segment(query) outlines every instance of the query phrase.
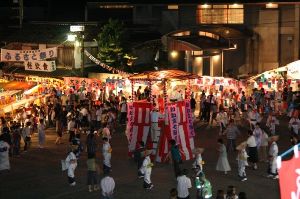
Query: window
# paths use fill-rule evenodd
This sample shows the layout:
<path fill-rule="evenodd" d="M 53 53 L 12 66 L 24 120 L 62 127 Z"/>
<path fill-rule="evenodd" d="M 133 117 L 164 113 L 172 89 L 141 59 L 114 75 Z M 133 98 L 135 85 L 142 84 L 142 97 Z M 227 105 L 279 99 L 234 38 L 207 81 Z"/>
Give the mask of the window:
<path fill-rule="evenodd" d="M 178 5 L 168 5 L 168 10 L 178 10 Z"/>
<path fill-rule="evenodd" d="M 243 5 L 237 4 L 234 4 L 230 5 L 199 5 L 198 7 L 196 17 L 197 15 L 197 23 L 202 24 L 243 24 L 244 20 L 244 12 Z"/>

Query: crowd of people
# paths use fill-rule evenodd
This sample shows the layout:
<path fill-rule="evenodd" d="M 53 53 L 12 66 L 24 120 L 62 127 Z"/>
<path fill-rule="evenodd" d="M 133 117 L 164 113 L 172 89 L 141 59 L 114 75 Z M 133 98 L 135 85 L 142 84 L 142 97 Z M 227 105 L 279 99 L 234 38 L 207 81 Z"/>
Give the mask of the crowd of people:
<path fill-rule="evenodd" d="M 111 161 L 113 137 L 120 125 L 126 125 L 127 107 L 127 100 L 121 91 L 118 95 L 110 95 L 108 99 L 96 100 L 92 92 L 71 92 L 66 96 L 61 90 L 53 89 L 51 95 L 44 104 L 37 106 L 33 104 L 30 108 L 25 108 L 18 111 L 10 121 L 1 117 L 0 124 L 0 155 L 1 159 L 0 170 L 10 170 L 9 156 L 20 156 L 21 152 L 27 152 L 30 148 L 32 135 L 37 134 L 39 148 L 44 148 L 47 137 L 45 132 L 48 127 L 55 128 L 57 136 L 54 144 L 63 144 L 61 137 L 65 134 L 69 136 L 68 141 L 65 145 L 69 148 L 66 159 L 62 161 L 63 168 L 67 171 L 69 186 L 76 186 L 76 180 L 75 175 L 78 162 L 82 161 L 81 154 L 86 152 L 87 156 L 86 166 L 87 170 L 88 191 L 92 192 L 101 189 L 103 198 L 112 198 L 115 186 L 115 180 L 110 176 L 112 169 Z M 251 166 L 254 170 L 258 169 L 258 162 L 263 161 L 269 165 L 268 177 L 278 179 L 276 164 L 278 153 L 277 141 L 280 140 L 275 127 L 279 124 L 278 116 L 285 114 L 291 120 L 286 128 L 290 128 L 293 144 L 298 144 L 298 130 L 300 126 L 300 121 L 298 117 L 298 111 L 300 107 L 300 94 L 289 89 L 276 92 L 266 92 L 262 90 L 254 90 L 252 94 L 248 96 L 243 92 L 239 93 L 230 92 L 224 100 L 211 92 L 207 97 L 204 91 L 200 99 L 199 119 L 212 127 L 214 121 L 219 127 L 219 137 L 217 138 L 219 158 L 216 162 L 216 170 L 227 174 L 231 169 L 227 155 L 236 155 L 238 169 L 237 173 L 241 181 L 247 181 L 246 170 Z M 177 188 L 170 191 L 170 198 L 189 198 L 189 190 L 192 186 L 191 180 L 188 176 L 188 170 L 181 168 L 182 162 L 180 148 L 175 140 L 170 140 L 171 149 L 168 158 L 172 162 L 177 183 Z M 152 167 L 154 166 L 151 156 L 154 152 L 147 148 L 143 142 L 139 142 L 136 150 L 133 155 L 137 165 L 137 176 L 143 180 L 143 187 L 150 191 L 154 186 L 151 180 Z M 194 173 L 193 179 L 197 192 L 197 198 L 212 198 L 212 186 L 205 174 L 205 168 L 202 155 L 204 151 L 203 147 L 194 149 L 195 160 L 192 165 Z M 216 198 L 237 199 L 245 199 L 247 195 L 243 192 L 237 194 L 235 186 L 230 186 L 225 194 L 224 190 L 218 190 Z M 242 133 L 238 125 L 240 121 L 249 123 L 248 139 L 237 145 L 236 140 Z M 96 152 L 102 147 L 102 173 L 97 162 Z M 149 88 L 143 94 L 140 87 L 136 93 L 138 100 L 149 96 Z M 196 110 L 196 101 L 192 95 L 191 100 L 191 109 Z M 157 129 L 156 125 L 151 125 L 153 134 Z M 96 142 L 99 136 L 102 140 L 101 146 Z M 267 116 L 265 125 L 260 125 L 265 116 Z M 22 139 L 24 143 L 24 149 L 20 150 Z M 99 182 L 99 173 L 104 175 Z M 86 141 L 82 140 L 86 134 Z M 151 136 L 156 138 L 156 134 Z"/>

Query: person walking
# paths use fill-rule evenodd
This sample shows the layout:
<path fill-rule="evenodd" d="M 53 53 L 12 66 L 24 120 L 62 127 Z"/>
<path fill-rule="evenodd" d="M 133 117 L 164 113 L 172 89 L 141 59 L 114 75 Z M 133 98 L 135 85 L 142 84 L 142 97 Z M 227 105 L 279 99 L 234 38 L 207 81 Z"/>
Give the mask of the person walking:
<path fill-rule="evenodd" d="M 75 153 L 72 151 L 74 151 L 72 146 L 70 146 L 69 151 L 69 152 L 65 161 L 66 163 L 67 172 L 68 176 L 68 181 L 70 185 L 70 186 L 74 186 L 76 185 L 75 176 L 75 170 L 77 166 L 77 161 Z"/>
<path fill-rule="evenodd" d="M 138 173 L 138 177 L 141 178 L 145 177 L 144 176 L 144 174 L 140 172 L 140 169 L 143 163 L 145 149 L 144 146 L 144 142 L 142 141 L 141 140 L 138 144 L 137 148 L 134 152 L 134 159 L 137 164 Z"/>
<path fill-rule="evenodd" d="M 39 123 L 37 128 L 38 132 L 39 148 L 44 148 L 45 140 L 45 129 L 44 120 L 42 119 L 40 119 Z"/>
<path fill-rule="evenodd" d="M 97 131 L 91 132 L 90 130 L 90 132 L 87 136 L 86 143 L 87 151 L 88 155 L 95 156 L 96 154 L 97 145 L 96 141 L 95 134 L 97 134 Z"/>
<path fill-rule="evenodd" d="M 230 119 L 227 129 L 226 128 L 225 132 L 227 139 L 227 149 L 228 153 L 230 151 L 235 151 L 236 145 L 236 141 L 237 135 L 241 134 L 240 133 L 239 129 L 237 127 L 234 123 L 234 120 L 232 119 Z"/>
<path fill-rule="evenodd" d="M 238 176 L 239 176 L 241 181 L 246 181 L 247 179 L 246 172 L 245 170 L 248 165 L 247 159 L 248 157 L 246 150 L 247 144 L 247 142 L 244 142 L 240 144 L 235 148 L 238 150 L 237 163 L 238 161 Z"/>
<path fill-rule="evenodd" d="M 228 117 L 226 111 L 225 113 L 223 108 L 220 108 L 220 112 L 217 115 L 216 120 L 218 121 L 220 128 L 219 136 L 220 134 L 220 136 L 226 134 L 224 133 L 226 128 L 226 127 L 228 123 Z"/>
<path fill-rule="evenodd" d="M 255 170 L 257 169 L 258 155 L 256 139 L 255 138 L 252 131 L 250 129 L 248 132 L 248 136 L 249 136 L 246 142 L 248 147 L 249 154 L 248 161 L 252 163 L 253 167 L 254 171 Z"/>
<path fill-rule="evenodd" d="M 202 171 L 196 178 L 196 184 L 197 194 L 197 199 L 212 199 L 212 187 L 210 181 L 206 179 L 205 175 Z"/>
<path fill-rule="evenodd" d="M 193 169 L 195 169 L 196 175 L 200 173 L 201 172 L 203 172 L 203 164 L 202 153 L 204 152 L 204 148 L 195 148 L 193 151 L 193 152 L 195 155 L 195 160 L 193 164 Z"/>
<path fill-rule="evenodd" d="M 150 156 L 152 154 L 152 150 L 148 150 L 146 151 L 145 152 L 145 157 L 142 165 L 140 170 L 143 175 L 144 175 L 144 179 L 143 186 L 145 189 L 152 189 L 154 186 L 151 181 L 151 175 L 153 164 L 151 161 Z"/>
<path fill-rule="evenodd" d="M 217 162 L 216 169 L 217 171 L 221 171 L 225 173 L 226 175 L 227 173 L 227 172 L 231 170 L 231 168 L 228 161 L 227 157 L 227 153 L 226 148 L 224 144 L 222 139 L 218 139 L 218 149 L 217 149 L 219 153 L 219 157 Z"/>
<path fill-rule="evenodd" d="M 189 177 L 187 177 L 188 172 L 187 169 L 183 169 L 179 174 L 179 176 L 177 178 L 177 199 L 188 199 L 190 198 L 189 193 L 189 189 L 193 187 L 192 186 L 191 181 Z"/>
<path fill-rule="evenodd" d="M 170 140 L 171 148 L 171 149 L 168 155 L 167 156 L 167 157 L 171 157 L 173 164 L 174 168 L 174 172 L 176 179 L 180 171 L 180 164 L 182 163 L 182 159 L 180 153 L 179 147 L 180 146 L 176 145 L 176 142 L 174 139 Z"/>
<path fill-rule="evenodd" d="M 274 179 L 278 179 L 277 166 L 278 148 L 277 142 L 279 138 L 279 136 L 273 136 L 269 138 L 269 140 L 271 144 L 269 150 L 269 162 L 268 177 L 272 177 Z"/>
<path fill-rule="evenodd" d="M 123 96 L 122 96 L 120 104 L 120 113 L 121 111 L 120 120 L 120 124 L 124 125 L 126 123 L 127 109 L 127 105 L 126 98 Z"/>
<path fill-rule="evenodd" d="M 109 173 L 111 170 L 111 157 L 112 149 L 110 145 L 107 137 L 105 137 L 102 139 L 103 141 L 102 153 L 103 157 L 103 173 Z"/>
<path fill-rule="evenodd" d="M 31 142 L 31 129 L 30 131 L 31 122 L 26 122 L 26 125 L 24 129 L 23 130 L 23 137 L 25 145 L 24 146 L 24 152 L 27 152 L 28 148 L 29 149 Z"/>
<path fill-rule="evenodd" d="M 89 192 L 96 191 L 98 191 L 99 190 L 97 176 L 97 167 L 98 169 L 95 158 L 95 154 L 90 154 L 92 153 L 88 154 L 87 167 L 88 170 L 87 175 L 87 180 L 88 188 Z"/>

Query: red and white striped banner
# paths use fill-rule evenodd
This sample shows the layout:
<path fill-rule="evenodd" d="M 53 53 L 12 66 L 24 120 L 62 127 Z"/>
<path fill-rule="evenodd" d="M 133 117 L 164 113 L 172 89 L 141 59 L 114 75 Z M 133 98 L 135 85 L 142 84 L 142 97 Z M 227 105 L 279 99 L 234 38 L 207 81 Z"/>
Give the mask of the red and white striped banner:
<path fill-rule="evenodd" d="M 127 129 L 127 135 L 129 144 L 129 154 L 136 150 L 137 144 L 140 140 L 144 142 L 148 148 L 153 148 L 153 155 L 157 153 L 156 161 L 161 162 L 165 160 L 166 156 L 169 152 L 170 148 L 169 144 L 169 140 L 173 139 L 173 136 L 171 132 L 171 128 L 169 124 L 171 124 L 170 117 L 166 118 L 169 120 L 167 124 L 162 120 L 159 121 L 160 133 L 159 149 L 156 142 L 153 143 L 149 134 L 151 124 L 150 117 L 151 103 L 143 102 L 133 102 L 131 110 L 128 110 L 132 112 L 127 115 L 128 119 Z M 190 136 L 188 132 L 188 128 L 190 128 L 187 121 L 187 117 L 185 104 L 184 100 L 179 102 L 167 104 L 169 111 L 170 107 L 175 107 L 177 120 L 177 142 L 180 148 L 183 152 L 182 157 L 183 160 L 188 160 L 193 158 L 192 150 L 194 149 L 194 143 L 193 136 Z M 133 128 L 130 128 L 131 124 Z M 130 132 L 128 129 L 132 129 Z M 132 124 L 130 122 L 134 121 Z"/>

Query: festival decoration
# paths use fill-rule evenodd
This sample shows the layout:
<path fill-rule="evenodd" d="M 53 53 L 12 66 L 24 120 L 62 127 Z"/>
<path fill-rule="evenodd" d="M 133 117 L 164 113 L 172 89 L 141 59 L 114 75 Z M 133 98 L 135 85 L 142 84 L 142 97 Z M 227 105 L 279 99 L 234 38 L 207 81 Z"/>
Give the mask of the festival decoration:
<path fill-rule="evenodd" d="M 123 76 L 123 77 L 127 77 L 131 75 L 131 74 L 118 69 L 114 68 L 103 63 L 92 55 L 86 50 L 84 52 L 87 57 L 96 64 L 109 71 L 113 73 L 117 73 Z"/>

